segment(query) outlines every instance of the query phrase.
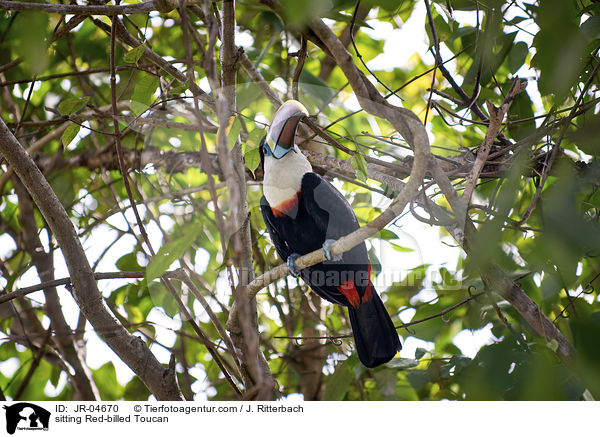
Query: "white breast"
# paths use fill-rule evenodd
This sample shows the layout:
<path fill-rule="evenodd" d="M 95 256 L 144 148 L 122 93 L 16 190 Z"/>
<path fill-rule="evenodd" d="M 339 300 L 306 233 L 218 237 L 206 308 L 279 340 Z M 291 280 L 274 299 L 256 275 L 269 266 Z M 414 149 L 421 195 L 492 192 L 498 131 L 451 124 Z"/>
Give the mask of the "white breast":
<path fill-rule="evenodd" d="M 265 156 L 264 169 L 263 193 L 271 208 L 279 205 L 295 196 L 298 191 L 300 191 L 302 178 L 305 174 L 312 171 L 312 167 L 310 163 L 295 145 L 295 150 L 288 152 L 285 156 L 278 160 L 271 156 Z"/>

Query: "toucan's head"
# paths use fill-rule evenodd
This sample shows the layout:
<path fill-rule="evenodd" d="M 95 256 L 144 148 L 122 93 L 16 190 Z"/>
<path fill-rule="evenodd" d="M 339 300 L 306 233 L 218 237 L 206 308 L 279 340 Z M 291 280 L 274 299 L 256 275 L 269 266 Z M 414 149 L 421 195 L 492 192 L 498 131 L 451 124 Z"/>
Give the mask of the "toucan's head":
<path fill-rule="evenodd" d="M 296 130 L 301 119 L 308 116 L 308 112 L 304 106 L 299 102 L 295 100 L 288 100 L 278 109 L 274 117 L 269 130 L 266 136 L 261 143 L 260 150 L 261 160 L 267 157 L 271 157 L 279 160 L 284 157 L 287 153 L 294 150 Z"/>
<path fill-rule="evenodd" d="M 263 188 L 263 193 L 268 203 L 272 206 L 285 205 L 297 198 L 297 193 L 300 191 L 304 174 L 312 171 L 311 165 L 307 158 L 301 153 L 295 143 L 296 130 L 301 119 L 308 116 L 308 112 L 302 104 L 294 100 L 289 100 L 282 105 L 275 114 L 268 133 L 261 143 L 260 148 L 260 153 L 264 171 Z"/>

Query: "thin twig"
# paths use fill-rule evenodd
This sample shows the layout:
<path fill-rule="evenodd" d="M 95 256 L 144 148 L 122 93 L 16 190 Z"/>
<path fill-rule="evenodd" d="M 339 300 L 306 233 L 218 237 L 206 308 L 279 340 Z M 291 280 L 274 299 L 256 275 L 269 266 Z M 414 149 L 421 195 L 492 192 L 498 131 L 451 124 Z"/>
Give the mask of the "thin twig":
<path fill-rule="evenodd" d="M 481 292 L 472 294 L 468 297 L 436 314 L 428 316 L 424 318 L 401 324 L 395 325 L 395 329 L 404 329 L 436 318 L 441 317 L 486 293 L 484 292 Z M 306 340 L 329 340 L 331 341 L 348 338 L 352 338 L 353 334 L 341 334 L 343 335 L 327 336 L 275 336 L 272 338 L 281 339 L 287 339 L 299 341 Z"/>
<path fill-rule="evenodd" d="M 7 0 L 0 0 L 0 10 L 19 11 L 41 11 L 65 15 L 71 14 L 78 15 L 100 15 L 113 16 L 123 14 L 143 14 L 155 11 L 168 12 L 177 7 L 177 0 L 151 0 L 137 4 L 115 5 L 90 5 L 68 4 L 33 3 Z M 191 0 L 187 0 L 191 5 L 197 1 Z"/>
<path fill-rule="evenodd" d="M 299 99 L 298 93 L 299 91 L 299 80 L 307 55 L 307 42 L 305 38 L 301 36 L 301 46 L 300 50 L 296 54 L 298 61 L 294 73 L 292 83 L 292 94 L 294 99 L 297 100 Z"/>
<path fill-rule="evenodd" d="M 0 295 L 0 305 L 16 298 L 24 296 L 49 287 L 54 287 L 62 285 L 71 284 L 72 280 L 69 276 L 64 278 L 56 279 L 28 287 L 21 288 L 10 292 L 3 291 Z M 120 271 L 118 272 L 110 272 L 94 273 L 94 277 L 96 280 L 119 279 L 144 278 L 146 275 L 146 271 Z"/>
<path fill-rule="evenodd" d="M 463 193 L 462 199 L 465 209 L 469 203 L 477 181 L 482 170 L 486 162 L 495 138 L 498 136 L 502 122 L 512 103 L 515 97 L 526 88 L 527 81 L 516 78 L 514 81 L 508 94 L 499 108 L 495 108 L 491 103 L 487 102 L 490 115 L 490 121 L 489 126 L 481 146 L 478 151 L 477 156 L 472 168 L 471 173 L 467 176 L 465 189 Z"/>

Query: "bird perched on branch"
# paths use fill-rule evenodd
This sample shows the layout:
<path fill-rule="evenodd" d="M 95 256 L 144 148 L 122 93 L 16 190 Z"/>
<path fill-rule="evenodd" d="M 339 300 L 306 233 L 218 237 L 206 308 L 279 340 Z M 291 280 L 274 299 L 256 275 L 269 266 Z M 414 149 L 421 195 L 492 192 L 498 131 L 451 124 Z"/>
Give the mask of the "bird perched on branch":
<path fill-rule="evenodd" d="M 287 262 L 290 272 L 295 276 L 299 276 L 321 297 L 333 303 L 347 307 L 359 358 L 364 365 L 372 368 L 387 362 L 402 348 L 393 323 L 371 281 L 371 267 L 364 242 L 338 257 L 333 257 L 329 248 L 335 240 L 352 232 L 359 227 L 357 219 L 347 200 L 326 180 L 312 171 L 311 165 L 295 144 L 296 131 L 300 120 L 309 114 L 302 104 L 294 100 L 289 100 L 280 107 L 275 115 L 268 133 L 261 143 L 260 155 L 264 168 L 263 196 L 261 200 L 261 210 L 268 231 L 280 257 Z M 324 251 L 326 261 L 298 271 L 295 266 L 295 259 L 320 248 Z"/>

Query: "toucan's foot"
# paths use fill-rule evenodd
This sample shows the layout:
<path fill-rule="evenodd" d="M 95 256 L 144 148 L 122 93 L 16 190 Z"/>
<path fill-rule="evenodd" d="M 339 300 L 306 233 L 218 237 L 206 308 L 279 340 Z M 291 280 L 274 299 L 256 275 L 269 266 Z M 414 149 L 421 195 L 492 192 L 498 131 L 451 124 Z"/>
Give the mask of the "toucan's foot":
<path fill-rule="evenodd" d="M 323 247 L 323 252 L 327 260 L 332 261 L 341 261 L 342 259 L 342 255 L 332 256 L 330 246 L 337 240 L 331 239 L 326 239 L 324 243 L 322 249 Z"/>
<path fill-rule="evenodd" d="M 296 253 L 292 253 L 287 259 L 287 262 L 288 268 L 290 272 L 294 277 L 298 277 L 300 275 L 300 271 L 295 267 L 295 262 L 300 256 L 300 255 Z"/>

